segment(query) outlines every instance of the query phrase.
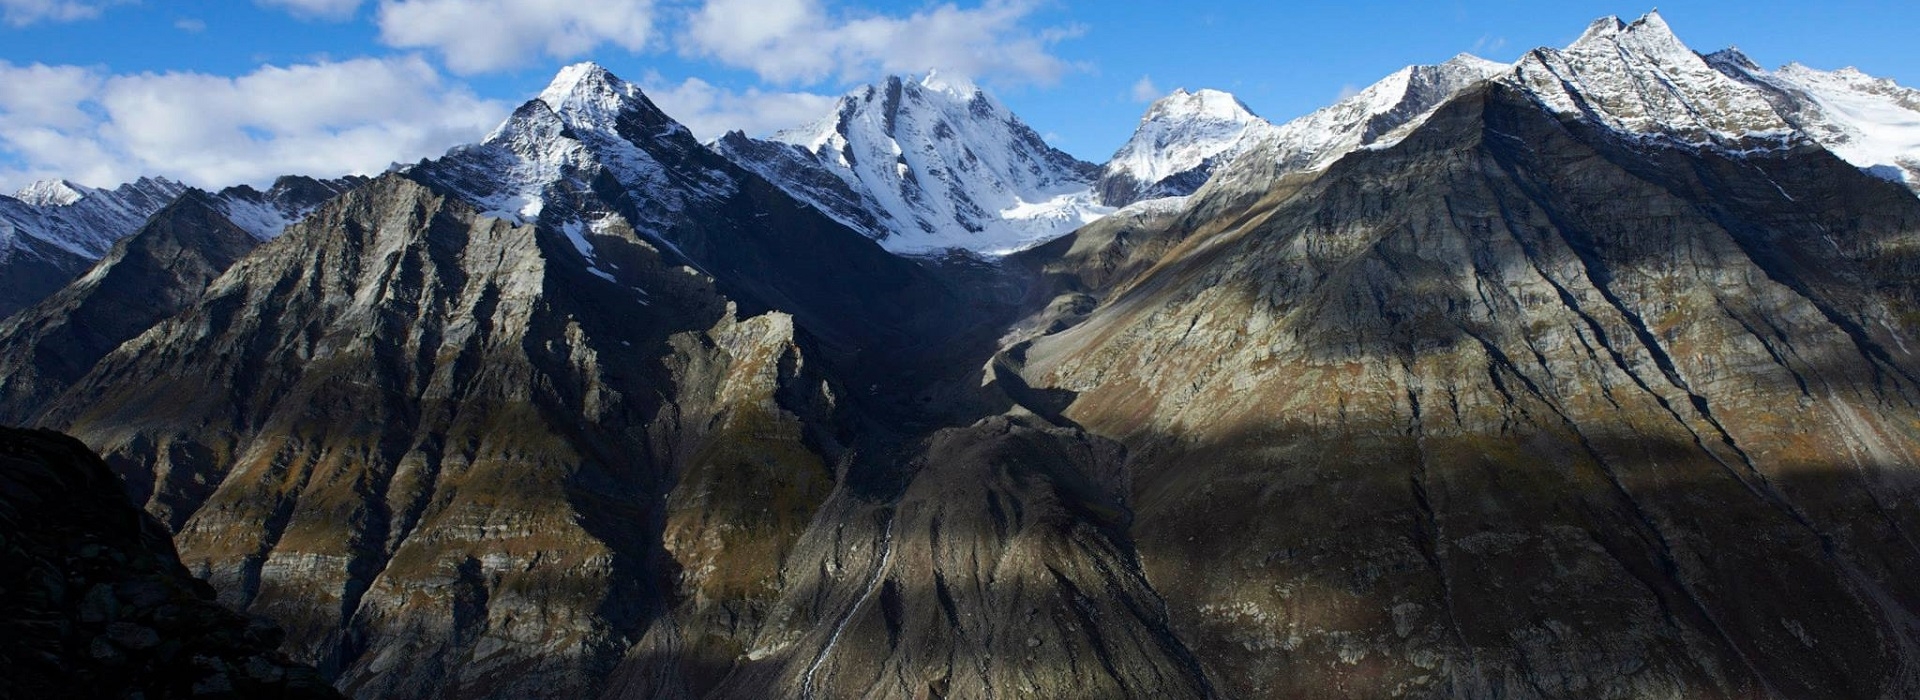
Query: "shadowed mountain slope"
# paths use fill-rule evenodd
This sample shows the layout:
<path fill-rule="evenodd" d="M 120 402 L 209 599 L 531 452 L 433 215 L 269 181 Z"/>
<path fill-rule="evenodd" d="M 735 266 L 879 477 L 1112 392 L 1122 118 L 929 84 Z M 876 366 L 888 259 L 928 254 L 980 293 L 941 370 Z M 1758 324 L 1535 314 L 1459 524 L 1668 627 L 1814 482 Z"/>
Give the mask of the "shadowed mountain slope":
<path fill-rule="evenodd" d="M 1912 693 L 1920 667 L 1910 620 L 1920 607 L 1912 533 L 1920 449 L 1915 358 L 1909 351 L 1918 270 L 1907 243 L 1920 233 L 1920 201 L 1813 146 L 1747 157 L 1637 143 L 1583 121 L 1548 115 L 1527 93 L 1494 83 L 1451 102 L 1395 147 L 1351 155 L 1306 185 L 1279 183 L 1269 198 L 1183 239 L 1149 269 L 1115 283 L 1081 324 L 1037 339 L 1025 353 L 1027 382 L 1078 393 L 1066 416 L 1129 447 L 1135 534 L 1149 581 L 1169 600 L 1173 627 L 1239 696 L 1366 697 L 1389 691 L 1416 697 L 1688 696 L 1887 697 Z"/>

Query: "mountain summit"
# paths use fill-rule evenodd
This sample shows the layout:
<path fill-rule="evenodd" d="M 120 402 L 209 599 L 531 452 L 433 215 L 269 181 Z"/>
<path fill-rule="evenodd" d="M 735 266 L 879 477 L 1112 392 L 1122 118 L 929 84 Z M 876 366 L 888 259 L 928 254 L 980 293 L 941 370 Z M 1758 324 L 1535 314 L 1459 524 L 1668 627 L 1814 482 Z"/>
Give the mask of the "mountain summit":
<path fill-rule="evenodd" d="M 765 142 L 732 133 L 715 144 L 715 149 L 896 252 L 922 254 L 953 248 L 1001 254 L 1056 237 L 1112 211 L 1097 202 L 1092 190 L 1096 168 L 1053 148 L 1002 104 L 969 82 L 934 73 L 918 80 L 896 76 L 843 95 L 833 112 L 806 126 L 782 132 Z"/>
<path fill-rule="evenodd" d="M 1179 89 L 1150 106 L 1130 140 L 1117 151 L 1102 170 L 1097 189 L 1104 204 L 1121 207 L 1139 200 L 1191 194 L 1210 177 L 1214 169 L 1240 155 L 1273 128 L 1232 94 L 1206 89 L 1191 92 Z"/>
<path fill-rule="evenodd" d="M 1555 112 L 1589 119 L 1624 134 L 1663 138 L 1684 144 L 1716 146 L 1735 149 L 1784 144 L 1793 135 L 1793 129 L 1758 92 L 1721 73 L 1676 37 L 1662 16 L 1655 11 L 1630 23 L 1611 17 L 1595 21 L 1579 39 L 1563 50 L 1535 49 L 1517 64 L 1512 79 Z"/>

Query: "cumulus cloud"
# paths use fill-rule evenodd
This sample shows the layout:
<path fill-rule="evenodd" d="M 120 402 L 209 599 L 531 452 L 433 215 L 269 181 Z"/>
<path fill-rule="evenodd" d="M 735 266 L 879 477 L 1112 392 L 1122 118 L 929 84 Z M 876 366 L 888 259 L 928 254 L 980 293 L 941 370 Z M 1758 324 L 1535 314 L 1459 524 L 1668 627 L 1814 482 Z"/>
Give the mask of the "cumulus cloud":
<path fill-rule="evenodd" d="M 0 64 L 0 186 L 15 187 L 41 177 L 66 177 L 97 186 L 108 186 L 144 175 L 163 175 L 204 187 L 266 182 L 282 174 L 332 175 L 382 172 L 390 163 L 437 155 L 454 144 L 475 141 L 507 114 L 508 105 L 478 98 L 465 87 L 447 84 L 432 66 L 416 56 L 263 67 L 239 78 L 182 72 L 111 75 L 83 67 Z"/>
<path fill-rule="evenodd" d="M 0 0 L 0 20 L 17 27 L 30 25 L 42 21 L 65 22 L 96 18 L 108 6 L 125 3 L 129 0 Z"/>
<path fill-rule="evenodd" d="M 1163 94 L 1159 87 L 1151 80 L 1150 76 L 1142 76 L 1131 88 L 1132 99 L 1137 102 L 1148 103 L 1159 99 Z"/>
<path fill-rule="evenodd" d="M 337 21 L 342 21 L 352 18 L 363 3 L 362 0 L 255 0 L 259 5 L 279 7 L 301 17 Z"/>
<path fill-rule="evenodd" d="M 729 131 L 740 130 L 752 136 L 765 136 L 782 129 L 803 125 L 829 112 L 835 102 L 834 97 L 804 92 L 770 92 L 754 89 L 736 92 L 717 87 L 697 78 L 690 78 L 673 85 L 655 73 L 641 84 L 651 100 L 667 114 L 688 127 L 702 141 L 714 139 Z"/>
<path fill-rule="evenodd" d="M 830 78 L 862 79 L 878 73 L 908 73 L 935 68 L 973 78 L 1052 83 L 1073 67 L 1053 53 L 1054 44 L 1082 33 L 1081 27 L 1029 28 L 1029 19 L 1039 7 L 1039 0 L 986 0 L 977 7 L 965 8 L 949 3 L 928 7 L 903 16 L 830 12 L 822 0 L 705 0 L 689 19 L 681 48 L 689 54 L 752 71 L 766 81 L 809 84 Z"/>
<path fill-rule="evenodd" d="M 652 40 L 654 13 L 653 0 L 597 0 L 588 3 L 575 0 L 382 0 L 376 16 L 382 42 L 395 47 L 427 49 L 439 53 L 450 70 L 463 74 L 481 73 L 523 66 L 542 54 L 559 60 L 578 57 L 606 44 L 638 52 Z"/>

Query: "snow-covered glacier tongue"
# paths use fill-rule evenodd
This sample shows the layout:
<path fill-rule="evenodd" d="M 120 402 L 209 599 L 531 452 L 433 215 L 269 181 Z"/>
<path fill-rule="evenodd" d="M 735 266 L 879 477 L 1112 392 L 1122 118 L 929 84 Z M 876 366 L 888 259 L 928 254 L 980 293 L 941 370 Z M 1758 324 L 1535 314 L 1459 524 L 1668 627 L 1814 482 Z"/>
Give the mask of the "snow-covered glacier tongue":
<path fill-rule="evenodd" d="M 1873 77 L 1851 67 L 1828 72 L 1793 63 L 1771 72 L 1762 68 L 1737 49 L 1731 48 L 1706 56 L 1708 63 L 1728 76 L 1759 89 L 1763 95 L 1788 122 L 1844 160 L 1874 175 L 1901 182 L 1920 194 L 1920 90 L 1901 86 L 1889 79 Z"/>

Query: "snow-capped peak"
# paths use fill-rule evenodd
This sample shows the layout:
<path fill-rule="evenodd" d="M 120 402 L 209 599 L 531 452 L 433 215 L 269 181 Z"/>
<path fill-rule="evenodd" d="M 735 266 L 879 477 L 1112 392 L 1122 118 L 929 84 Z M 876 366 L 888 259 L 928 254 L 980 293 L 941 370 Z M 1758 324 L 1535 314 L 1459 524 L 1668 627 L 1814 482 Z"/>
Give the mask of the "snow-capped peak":
<path fill-rule="evenodd" d="M 15 194 L 14 198 L 33 206 L 70 206 L 93 192 L 91 188 L 64 180 L 50 179 L 33 182 Z"/>
<path fill-rule="evenodd" d="M 1564 114 L 1577 115 L 1624 134 L 1659 138 L 1692 146 L 1711 146 L 1740 150 L 1786 143 L 1793 131 L 1759 92 L 1741 85 L 1685 45 L 1656 11 L 1627 24 L 1612 16 L 1594 22 L 1582 36 L 1564 50 L 1535 49 L 1518 64 L 1512 80 L 1548 108 Z"/>
<path fill-rule="evenodd" d="M 1236 123 L 1249 123 L 1261 121 L 1248 107 L 1232 94 L 1212 89 L 1202 89 L 1190 92 L 1180 87 L 1167 96 L 1155 102 L 1149 109 L 1147 116 L 1143 118 L 1142 123 L 1158 118 L 1171 119 L 1189 119 Z"/>
<path fill-rule="evenodd" d="M 1113 156 L 1103 170 L 1097 189 L 1106 205 L 1121 206 L 1143 199 L 1187 195 L 1199 188 L 1217 166 L 1233 160 L 1273 127 L 1229 93 L 1208 89 L 1191 92 L 1181 88 L 1153 103 L 1143 116 L 1133 136 Z"/>
<path fill-rule="evenodd" d="M 1066 233 L 1111 211 L 1096 202 L 1091 189 L 1094 167 L 1055 149 L 991 96 L 966 80 L 937 71 L 919 79 L 895 77 L 846 93 L 831 112 L 808 125 L 778 133 L 767 143 L 731 137 L 713 145 L 722 154 L 769 179 L 787 192 L 872 237 L 892 251 L 919 254 L 957 247 L 985 253 L 1007 252 Z"/>
<path fill-rule="evenodd" d="M 616 84 L 620 82 L 603 66 L 590 61 L 568 65 L 559 70 L 549 84 L 537 98 L 557 111 L 569 103 L 587 96 L 614 92 Z"/>
<path fill-rule="evenodd" d="M 619 78 L 597 63 L 583 62 L 562 68 L 538 97 L 523 104 L 479 144 L 454 148 L 446 157 L 422 163 L 410 170 L 415 176 L 456 191 L 494 217 L 520 221 L 538 221 L 559 228 L 571 225 L 588 226 L 617 212 L 637 230 L 662 240 L 678 216 L 696 199 L 718 199 L 731 195 L 736 184 L 731 173 L 709 168 L 711 157 L 686 128 L 659 111 L 638 87 Z M 610 202 L 600 194 L 601 177 L 608 176 L 630 195 Z"/>
<path fill-rule="evenodd" d="M 1692 55 L 1692 50 L 1682 43 L 1659 10 L 1654 10 L 1629 23 L 1612 14 L 1595 20 L 1582 35 L 1566 47 L 1569 52 L 1579 52 L 1583 50 L 1608 50 L 1623 40 L 1662 52 L 1681 52 Z"/>
<path fill-rule="evenodd" d="M 562 68 L 537 99 L 546 105 L 570 127 L 595 131 L 613 132 L 617 123 L 622 116 L 638 108 L 651 112 L 658 112 L 639 87 L 618 78 L 598 63 L 582 62 Z M 662 114 L 657 121 L 666 121 Z"/>

